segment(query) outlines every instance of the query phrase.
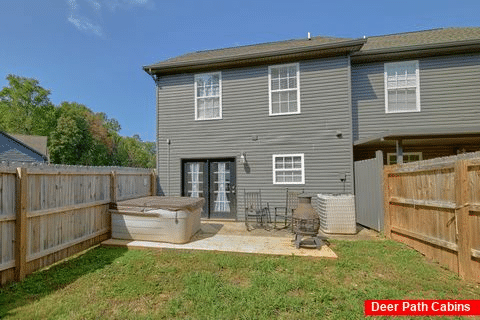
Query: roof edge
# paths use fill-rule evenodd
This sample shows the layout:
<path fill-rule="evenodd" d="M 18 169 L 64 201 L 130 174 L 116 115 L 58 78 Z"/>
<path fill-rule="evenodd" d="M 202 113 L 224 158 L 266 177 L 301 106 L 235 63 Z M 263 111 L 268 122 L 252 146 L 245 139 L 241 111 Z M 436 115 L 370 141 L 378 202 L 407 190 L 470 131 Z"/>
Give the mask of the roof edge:
<path fill-rule="evenodd" d="M 437 49 L 445 49 L 462 47 L 466 47 L 474 45 L 480 45 L 480 39 L 474 39 L 472 40 L 452 41 L 448 42 L 428 44 L 411 45 L 407 46 L 392 47 L 362 51 L 358 51 L 351 54 L 352 58 L 367 56 L 371 56 L 378 55 L 394 53 L 403 53 L 411 51 L 417 51 L 421 50 L 423 51 Z"/>
<path fill-rule="evenodd" d="M 353 144 L 355 146 L 373 142 L 379 142 L 387 140 L 403 140 L 401 139 L 409 140 L 414 139 L 437 138 L 446 137 L 454 135 L 457 136 L 461 135 L 465 136 L 476 135 L 480 135 L 480 126 L 445 126 L 447 127 L 435 128 L 428 128 L 412 130 L 390 130 L 384 131 L 362 138 L 355 140 Z"/>
<path fill-rule="evenodd" d="M 350 52 L 359 50 L 368 39 L 360 38 L 358 39 L 349 40 L 330 43 L 325 43 L 304 47 L 289 48 L 267 53 L 258 53 L 234 55 L 226 57 L 214 58 L 209 58 L 201 60 L 189 61 L 177 63 L 176 62 L 166 63 L 162 66 L 148 65 L 142 67 L 143 70 L 152 75 L 156 71 L 172 71 L 178 68 L 184 69 L 194 67 L 212 67 L 218 64 L 221 64 L 243 62 L 260 58 L 273 58 L 296 54 L 309 53 L 311 52 L 332 49 L 351 48 Z"/>

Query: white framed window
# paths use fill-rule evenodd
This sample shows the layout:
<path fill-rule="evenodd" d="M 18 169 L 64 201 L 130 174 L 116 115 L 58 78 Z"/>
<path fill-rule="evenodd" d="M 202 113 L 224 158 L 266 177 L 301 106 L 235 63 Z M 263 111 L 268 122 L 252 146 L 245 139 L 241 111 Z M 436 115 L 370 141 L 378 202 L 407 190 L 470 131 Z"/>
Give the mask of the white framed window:
<path fill-rule="evenodd" d="M 421 161 L 422 159 L 422 152 L 404 152 L 403 155 L 403 163 L 405 163 L 417 161 Z M 397 158 L 396 153 L 387 153 L 387 161 L 388 165 L 397 164 Z"/>
<path fill-rule="evenodd" d="M 222 119 L 222 99 L 221 95 L 222 91 L 222 81 L 220 72 L 214 72 L 216 73 L 195 74 L 195 120 L 203 120 Z"/>
<path fill-rule="evenodd" d="M 388 63 L 384 64 L 385 99 L 385 109 L 386 113 L 419 112 L 420 110 L 420 92 L 419 69 L 419 63 L 417 59 L 412 61 L 407 61 Z"/>
<path fill-rule="evenodd" d="M 299 69 L 299 63 L 294 63 L 292 64 L 288 64 L 269 66 L 268 71 L 269 93 L 269 116 L 277 115 L 298 114 L 300 113 L 300 83 L 299 78 L 300 74 Z"/>
<path fill-rule="evenodd" d="M 273 161 L 273 184 L 305 184 L 304 161 L 304 153 L 300 154 L 283 154 L 273 155 L 272 159 Z"/>

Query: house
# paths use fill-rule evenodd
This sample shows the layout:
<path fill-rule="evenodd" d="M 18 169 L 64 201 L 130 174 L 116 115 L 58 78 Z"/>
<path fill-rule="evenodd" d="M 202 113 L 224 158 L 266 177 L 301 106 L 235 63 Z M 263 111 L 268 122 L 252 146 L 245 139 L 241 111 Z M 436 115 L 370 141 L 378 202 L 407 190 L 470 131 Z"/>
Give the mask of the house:
<path fill-rule="evenodd" d="M 48 163 L 49 159 L 49 153 L 47 144 L 48 142 L 48 137 L 46 136 L 23 135 L 21 135 L 23 134 L 10 134 L 10 136 L 25 144 L 26 145 L 35 150 L 46 157 Z"/>
<path fill-rule="evenodd" d="M 40 136 L 18 135 L 11 135 L 4 132 L 0 132 L 0 162 L 39 162 L 43 163 L 48 161 L 47 137 Z"/>
<path fill-rule="evenodd" d="M 201 196 L 207 199 L 203 217 L 244 219 L 243 192 L 261 189 L 263 200 L 272 207 L 284 205 L 285 187 L 312 193 L 354 193 L 354 161 L 373 158 L 376 150 L 383 150 L 385 163 L 419 160 L 480 149 L 480 28 L 448 28 L 356 39 L 317 37 L 190 53 L 143 67 L 155 80 L 157 100 L 157 167 L 161 194 L 170 195 Z"/>

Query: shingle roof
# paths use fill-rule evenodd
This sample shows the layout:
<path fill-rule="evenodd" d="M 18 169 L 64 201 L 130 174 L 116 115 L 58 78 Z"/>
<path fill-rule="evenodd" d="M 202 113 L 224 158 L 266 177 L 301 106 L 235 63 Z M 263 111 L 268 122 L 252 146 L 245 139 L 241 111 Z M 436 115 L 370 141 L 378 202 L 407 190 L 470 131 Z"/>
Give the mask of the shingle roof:
<path fill-rule="evenodd" d="M 317 36 L 319 37 L 311 37 L 311 40 L 306 39 L 296 39 L 283 41 L 258 44 L 210 50 L 200 51 L 189 53 L 162 61 L 154 65 L 158 65 L 168 63 L 188 62 L 192 61 L 216 58 L 220 58 L 245 55 L 273 53 L 283 49 L 300 48 L 304 48 L 321 44 L 334 43 L 350 40 L 350 38 L 342 38 Z"/>
<path fill-rule="evenodd" d="M 144 70 L 148 72 L 152 69 L 154 71 L 167 72 L 176 68 L 182 68 L 182 72 L 187 68 L 197 68 L 200 66 L 210 66 L 222 64 L 222 68 L 225 64 L 252 63 L 258 63 L 258 59 L 278 59 L 281 57 L 306 54 L 313 54 L 318 55 L 333 51 L 342 52 L 358 50 L 365 40 L 361 39 L 337 38 L 331 37 L 312 37 L 311 40 L 306 39 L 300 39 L 283 41 L 220 49 L 192 52 L 143 67 Z"/>
<path fill-rule="evenodd" d="M 0 162 L 6 161 L 9 162 L 37 162 L 37 159 L 34 158 L 16 149 L 11 149 L 0 154 Z"/>
<path fill-rule="evenodd" d="M 22 142 L 26 145 L 34 149 L 40 153 L 44 155 L 48 155 L 48 150 L 47 145 L 48 137 L 44 136 L 23 135 L 19 134 L 10 134 L 10 136 L 11 136 L 18 140 Z"/>
<path fill-rule="evenodd" d="M 438 44 L 445 44 L 453 42 L 461 42 L 471 40 L 480 40 L 480 27 L 466 27 L 464 28 L 446 28 L 412 32 L 394 34 L 369 37 L 367 41 L 360 50 L 359 54 L 368 52 L 374 50 L 391 49 L 408 47 L 413 46 L 424 46 Z"/>
<path fill-rule="evenodd" d="M 190 67 L 205 64 L 223 63 L 222 68 L 227 63 L 233 63 L 241 59 L 245 60 L 263 58 L 275 55 L 287 55 L 293 52 L 298 53 L 316 50 L 322 50 L 326 48 L 345 47 L 350 46 L 350 52 L 354 52 L 354 56 L 360 56 L 383 51 L 399 52 L 411 48 L 425 48 L 435 46 L 451 45 L 457 43 L 462 43 L 470 41 L 480 43 L 480 27 L 464 27 L 460 28 L 446 28 L 369 37 L 365 39 L 358 39 L 318 36 L 308 40 L 307 38 L 227 48 L 193 52 L 178 56 L 143 67 L 145 71 L 150 72 L 150 68 L 157 71 L 176 69 L 181 67 L 183 72 Z M 346 51 L 338 51 L 342 54 Z"/>

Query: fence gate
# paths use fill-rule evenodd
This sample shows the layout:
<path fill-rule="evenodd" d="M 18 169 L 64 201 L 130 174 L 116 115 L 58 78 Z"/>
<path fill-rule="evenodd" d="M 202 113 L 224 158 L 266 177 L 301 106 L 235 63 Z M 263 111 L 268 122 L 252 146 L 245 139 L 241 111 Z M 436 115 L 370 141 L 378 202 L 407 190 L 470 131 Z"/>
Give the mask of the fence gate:
<path fill-rule="evenodd" d="M 367 227 L 378 231 L 382 231 L 384 227 L 384 214 L 383 191 L 383 155 L 382 151 L 376 151 L 376 157 L 368 160 L 356 161 L 354 166 L 355 176 L 355 199 L 357 223 Z"/>

